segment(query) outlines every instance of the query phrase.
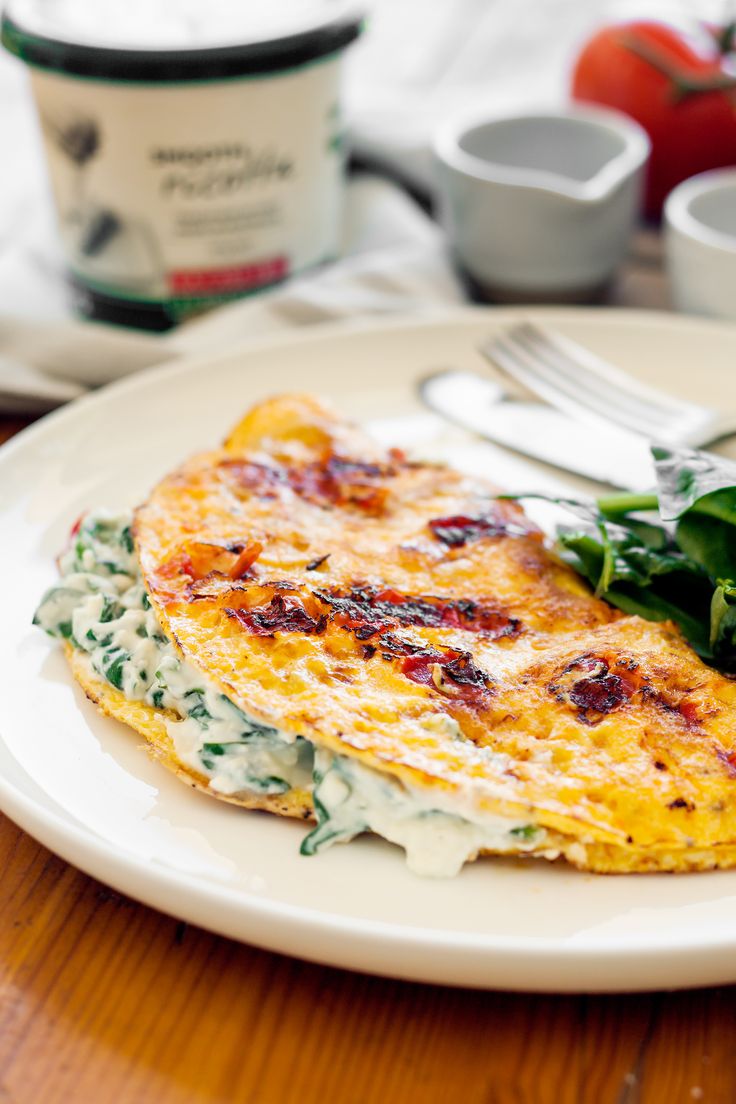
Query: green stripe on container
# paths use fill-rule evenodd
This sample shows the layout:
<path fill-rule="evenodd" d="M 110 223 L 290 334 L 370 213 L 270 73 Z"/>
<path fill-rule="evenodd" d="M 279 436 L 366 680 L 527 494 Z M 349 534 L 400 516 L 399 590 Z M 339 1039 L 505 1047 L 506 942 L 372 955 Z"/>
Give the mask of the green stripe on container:
<path fill-rule="evenodd" d="M 333 262 L 337 259 L 337 254 L 330 253 L 302 268 L 289 272 L 286 278 L 252 288 L 209 296 L 173 296 L 165 298 L 149 297 L 132 293 L 89 277 L 70 265 L 67 268 L 77 283 L 112 300 L 119 300 L 144 307 L 152 307 L 171 312 L 174 317 L 181 317 L 199 308 L 205 309 L 223 303 L 241 299 L 251 298 L 282 285 L 289 279 L 296 277 L 321 265 Z"/>

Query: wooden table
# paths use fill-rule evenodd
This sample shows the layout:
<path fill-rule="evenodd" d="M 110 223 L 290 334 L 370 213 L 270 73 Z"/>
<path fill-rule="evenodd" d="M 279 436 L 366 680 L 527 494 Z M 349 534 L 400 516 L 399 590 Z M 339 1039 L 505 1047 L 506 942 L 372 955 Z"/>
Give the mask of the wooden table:
<path fill-rule="evenodd" d="M 242 946 L 180 923 L 114 893 L 50 854 L 5 818 L 0 818 L 0 855 L 3 873 L 0 901 L 0 1104 L 183 1104 L 195 1101 L 245 1101 L 249 1104 L 446 1104 L 691 1104 L 696 1101 L 732 1104 L 736 1099 L 736 991 L 732 989 L 616 997 L 538 997 L 456 990 L 377 979 L 315 966 Z M 615 304 L 667 306 L 655 236 L 640 235 L 631 261 L 611 296 Z M 0 441 L 16 432 L 22 424 L 0 421 Z"/>

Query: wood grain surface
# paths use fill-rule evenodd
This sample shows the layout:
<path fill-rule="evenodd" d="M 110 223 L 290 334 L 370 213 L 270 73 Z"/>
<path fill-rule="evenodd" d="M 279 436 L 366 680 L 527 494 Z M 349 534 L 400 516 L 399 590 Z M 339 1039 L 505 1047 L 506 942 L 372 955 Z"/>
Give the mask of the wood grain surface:
<path fill-rule="evenodd" d="M 7 819 L 0 816 L 0 1104 L 181 1104 L 208 1101 L 262 1104 L 649 1104 L 736 1103 L 736 989 L 605 997 L 543 997 L 469 991 L 383 980 L 316 966 L 246 947 L 188 926 L 116 894 L 49 853 Z M 613 293 L 613 303 L 657 307 L 667 304 L 653 236 L 641 235 L 633 259 Z M 23 423 L 0 420 L 0 441 L 14 434 Z"/>
<path fill-rule="evenodd" d="M 736 993 L 733 989 L 611 997 L 544 997 L 467 991 L 384 980 L 316 966 L 246 947 L 182 924 L 114 893 L 56 858 L 4 818 L 0 824 L 0 858 L 3 874 L 0 914 L 0 1100 L 5 1104 L 58 1104 L 113 1101 L 128 1104 L 183 1104 L 190 1101 L 244 1101 L 262 1104 L 415 1104 L 582 1104 L 690 1104 L 698 1100 L 728 1104 L 736 1100 Z"/>

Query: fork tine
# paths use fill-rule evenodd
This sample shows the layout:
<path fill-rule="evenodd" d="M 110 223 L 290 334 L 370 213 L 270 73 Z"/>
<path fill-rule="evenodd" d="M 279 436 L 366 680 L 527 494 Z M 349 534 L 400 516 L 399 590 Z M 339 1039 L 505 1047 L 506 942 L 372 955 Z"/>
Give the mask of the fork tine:
<path fill-rule="evenodd" d="M 643 384 L 566 338 L 549 332 L 528 321 L 519 324 L 488 342 L 481 350 L 512 377 L 519 380 L 553 405 L 577 416 L 609 424 L 615 422 L 650 438 L 674 440 L 697 437 L 706 422 L 712 420 L 712 413 L 705 408 L 673 398 Z"/>
<path fill-rule="evenodd" d="M 530 321 L 525 321 L 512 329 L 526 332 L 528 336 L 546 344 L 566 358 L 585 370 L 588 378 L 593 377 L 603 380 L 616 389 L 647 403 L 649 408 L 656 408 L 670 415 L 675 414 L 690 416 L 694 409 L 704 410 L 696 405 L 661 391 L 644 383 L 565 336 L 546 329 Z"/>
<path fill-rule="evenodd" d="M 606 379 L 588 374 L 584 366 L 576 363 L 549 344 L 541 334 L 538 340 L 533 331 L 527 339 L 526 333 L 522 339 L 515 331 L 510 338 L 522 343 L 531 356 L 537 358 L 540 370 L 545 370 L 549 381 L 572 390 L 575 395 L 580 395 L 583 386 L 582 400 L 586 405 L 591 406 L 610 420 L 621 422 L 651 436 L 661 432 L 663 425 L 673 420 L 674 414 L 654 409 L 620 387 L 610 384 Z"/>
<path fill-rule="evenodd" d="M 697 404 L 670 396 L 640 382 L 569 339 L 527 323 L 527 333 L 537 341 L 535 347 L 548 362 L 553 361 L 556 368 L 561 366 L 579 382 L 578 373 L 584 372 L 585 396 L 591 396 L 594 390 L 609 403 L 605 408 L 608 417 L 639 428 L 653 436 L 666 436 L 670 438 L 682 438 L 702 429 L 704 424 L 712 420 L 713 412 Z"/>
<path fill-rule="evenodd" d="M 609 421 L 602 412 L 597 412 L 579 398 L 580 388 L 572 389 L 565 385 L 561 386 L 555 381 L 550 382 L 544 373 L 540 373 L 537 359 L 529 355 L 523 347 L 505 335 L 495 338 L 483 347 L 483 351 L 504 371 L 512 378 L 523 384 L 533 393 L 574 417 L 600 422 Z"/>

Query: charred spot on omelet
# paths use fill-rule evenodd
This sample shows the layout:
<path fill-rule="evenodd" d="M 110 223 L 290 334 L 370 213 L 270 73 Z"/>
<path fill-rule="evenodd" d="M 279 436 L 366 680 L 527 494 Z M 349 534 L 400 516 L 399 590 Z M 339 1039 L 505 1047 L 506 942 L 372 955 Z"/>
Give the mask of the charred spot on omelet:
<path fill-rule="evenodd" d="M 623 616 L 592 595 L 579 577 L 556 559 L 518 505 L 496 500 L 495 488 L 438 466 L 410 462 L 399 452 L 386 453 L 311 397 L 290 396 L 265 402 L 248 415 L 220 450 L 196 458 L 161 483 L 135 517 L 135 536 L 147 587 L 167 633 L 238 703 L 246 701 L 255 716 L 422 790 L 457 797 L 480 813 L 532 817 L 576 866 L 610 870 L 686 869 L 733 864 L 736 851 L 736 684 L 702 665 L 672 626 Z M 235 573 L 222 550 L 258 549 Z M 453 726 L 430 726 L 428 717 L 449 717 Z M 192 541 L 205 553 L 193 558 Z"/>

